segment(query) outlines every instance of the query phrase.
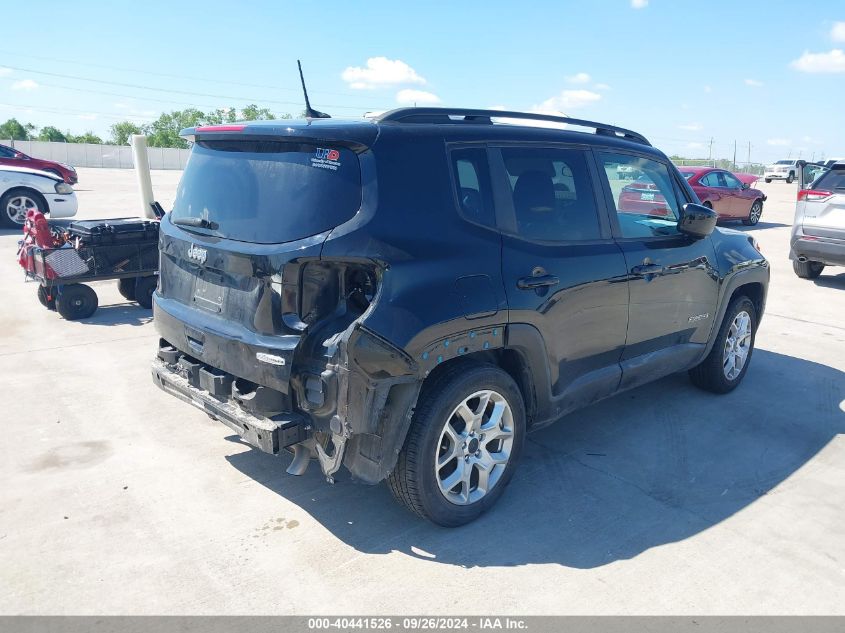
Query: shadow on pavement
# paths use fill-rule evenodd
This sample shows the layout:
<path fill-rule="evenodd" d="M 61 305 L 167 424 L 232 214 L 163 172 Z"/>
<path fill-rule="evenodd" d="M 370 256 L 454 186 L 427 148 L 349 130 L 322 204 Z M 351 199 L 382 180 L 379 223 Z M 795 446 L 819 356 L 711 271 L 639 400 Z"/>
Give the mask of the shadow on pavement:
<path fill-rule="evenodd" d="M 133 302 L 117 304 L 100 305 L 95 313 L 91 317 L 84 319 L 79 319 L 78 322 L 88 324 L 105 326 L 124 325 L 140 326 L 153 321 L 153 311 L 142 308 Z"/>
<path fill-rule="evenodd" d="M 387 487 L 357 485 L 342 476 L 334 487 L 324 483 L 316 462 L 302 478 L 285 475 L 289 457 L 273 457 L 254 450 L 227 457 L 234 467 L 309 513 L 342 541 L 361 552 L 381 554 L 396 551 L 435 562 L 466 567 L 553 563 L 576 568 L 592 568 L 631 558 L 651 548 L 680 541 L 703 532 L 753 503 L 802 467 L 837 434 L 845 432 L 845 412 L 839 407 L 845 396 L 845 374 L 829 366 L 757 349 L 743 386 L 725 397 L 701 392 L 690 385 L 685 375 L 676 375 L 587 408 L 529 436 L 523 458 L 508 490 L 490 512 L 468 526 L 452 530 L 439 528 L 413 516 L 393 501 Z"/>
<path fill-rule="evenodd" d="M 761 221 L 752 226 L 745 225 L 740 221 L 736 222 L 719 223 L 719 227 L 738 229 L 736 230 L 747 231 L 762 230 L 774 228 L 788 228 L 792 225 L 782 223 Z"/>
<path fill-rule="evenodd" d="M 823 275 L 814 280 L 815 285 L 823 287 L 843 289 L 845 290 L 845 273 L 835 275 Z"/>

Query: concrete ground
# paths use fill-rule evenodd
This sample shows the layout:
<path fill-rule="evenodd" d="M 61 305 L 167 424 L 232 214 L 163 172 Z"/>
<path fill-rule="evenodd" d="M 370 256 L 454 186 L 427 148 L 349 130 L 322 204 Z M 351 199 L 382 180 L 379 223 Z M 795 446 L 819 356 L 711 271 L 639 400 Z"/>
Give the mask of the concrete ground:
<path fill-rule="evenodd" d="M 5 438 L 0 448 L 0 614 L 183 614 L 428 613 L 451 614 L 844 614 L 845 605 L 845 269 L 830 269 L 815 283 L 794 277 L 787 255 L 796 186 L 774 183 L 760 186 L 769 196 L 761 223 L 753 230 L 773 268 L 768 307 L 746 382 L 734 393 L 720 397 L 697 391 L 681 374 L 590 407 L 530 436 L 523 463 L 496 509 L 462 529 L 441 529 L 417 519 L 393 502 L 387 488 L 324 482 L 315 464 L 300 479 L 283 473 L 289 459 L 267 456 L 242 445 L 225 426 L 153 387 L 148 369 L 157 342 L 150 313 L 120 299 L 113 282 L 97 285 L 102 308 L 85 322 L 68 322 L 40 306 L 15 261 L 17 233 L 0 234 L 0 408 Z M 135 215 L 135 185 L 131 171 L 81 169 L 79 217 Z M 178 172 L 154 173 L 155 191 L 167 209 L 174 198 Z"/>

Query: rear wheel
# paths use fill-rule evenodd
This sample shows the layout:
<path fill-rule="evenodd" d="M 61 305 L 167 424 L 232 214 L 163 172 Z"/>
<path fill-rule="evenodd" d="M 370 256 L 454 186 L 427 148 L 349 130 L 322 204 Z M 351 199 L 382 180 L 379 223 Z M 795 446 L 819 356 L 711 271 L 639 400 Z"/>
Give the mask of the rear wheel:
<path fill-rule="evenodd" d="M 771 178 L 767 178 L 763 180 L 765 180 L 765 183 L 771 183 L 772 181 L 772 179 Z"/>
<path fill-rule="evenodd" d="M 388 483 L 395 498 L 416 514 L 437 524 L 450 527 L 466 524 L 491 507 L 500 497 L 512 476 L 521 452 L 525 433 L 525 413 L 521 393 L 512 378 L 496 366 L 459 364 L 448 369 L 425 384 L 419 398 L 408 434 L 394 471 L 388 476 Z"/>
<path fill-rule="evenodd" d="M 793 270 L 798 277 L 805 279 L 815 279 L 819 277 L 826 265 L 820 262 L 808 261 L 802 262 L 795 260 L 793 262 Z"/>
<path fill-rule="evenodd" d="M 136 283 L 136 277 L 130 277 L 128 278 L 122 278 L 118 280 L 118 291 L 124 298 L 130 301 L 135 301 Z"/>
<path fill-rule="evenodd" d="M 153 276 L 139 277 L 137 278 L 135 288 L 135 296 L 134 298 L 140 306 L 146 309 L 152 309 L 152 297 L 157 285 L 158 277 L 154 275 Z"/>
<path fill-rule="evenodd" d="M 95 291 L 90 287 L 84 284 L 73 284 L 63 286 L 56 300 L 56 306 L 57 310 L 62 317 L 68 320 L 76 320 L 89 317 L 97 310 L 98 304 L 98 299 Z"/>
<path fill-rule="evenodd" d="M 759 200 L 755 200 L 750 209 L 749 214 L 747 218 L 743 219 L 743 224 L 751 226 L 755 225 L 759 222 L 762 212 L 762 202 Z"/>
<path fill-rule="evenodd" d="M 693 384 L 703 389 L 720 394 L 728 393 L 738 386 L 747 371 L 752 355 L 756 333 L 757 319 L 755 306 L 749 298 L 744 295 L 734 298 L 727 310 L 711 351 L 702 363 L 690 370 L 689 375 Z"/>

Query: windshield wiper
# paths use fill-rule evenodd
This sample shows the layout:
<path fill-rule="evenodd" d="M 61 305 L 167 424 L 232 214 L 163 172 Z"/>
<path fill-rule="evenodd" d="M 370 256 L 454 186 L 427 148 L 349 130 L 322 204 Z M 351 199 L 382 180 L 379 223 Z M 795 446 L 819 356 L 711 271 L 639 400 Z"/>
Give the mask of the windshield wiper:
<path fill-rule="evenodd" d="M 171 220 L 173 224 L 184 226 L 204 228 L 211 230 L 215 230 L 219 227 L 218 223 L 203 218 L 193 217 L 185 217 L 181 218 L 178 218 Z"/>

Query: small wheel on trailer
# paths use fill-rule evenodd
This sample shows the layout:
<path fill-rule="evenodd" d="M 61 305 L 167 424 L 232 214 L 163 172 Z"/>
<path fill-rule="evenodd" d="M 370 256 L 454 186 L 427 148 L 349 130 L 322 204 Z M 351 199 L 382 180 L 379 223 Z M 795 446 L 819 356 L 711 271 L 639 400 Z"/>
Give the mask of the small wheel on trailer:
<path fill-rule="evenodd" d="M 122 278 L 118 280 L 118 291 L 124 298 L 130 301 L 134 301 L 136 296 L 136 277 L 129 277 L 127 278 Z"/>
<path fill-rule="evenodd" d="M 71 284 L 63 286 L 56 299 L 56 308 L 60 315 L 67 320 L 76 320 L 89 317 L 97 310 L 98 304 L 98 299 L 96 293 L 91 287 L 84 284 Z"/>
<path fill-rule="evenodd" d="M 152 309 L 152 296 L 157 286 L 158 278 L 155 274 L 150 276 L 140 277 L 136 278 L 135 293 L 135 301 L 142 307 L 146 309 Z"/>
<path fill-rule="evenodd" d="M 55 288 L 48 288 L 39 284 L 37 295 L 40 303 L 46 308 L 50 310 L 56 310 L 56 294 Z"/>

